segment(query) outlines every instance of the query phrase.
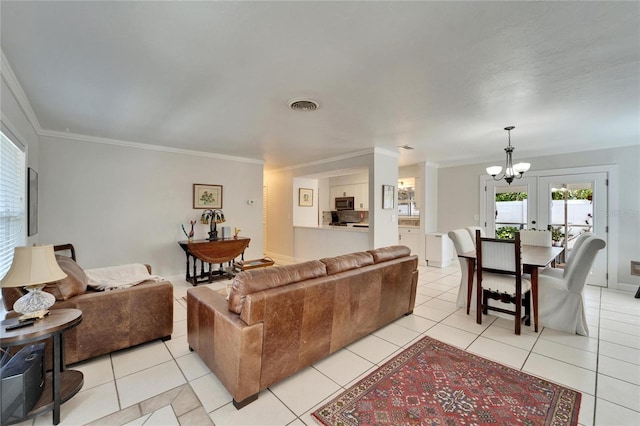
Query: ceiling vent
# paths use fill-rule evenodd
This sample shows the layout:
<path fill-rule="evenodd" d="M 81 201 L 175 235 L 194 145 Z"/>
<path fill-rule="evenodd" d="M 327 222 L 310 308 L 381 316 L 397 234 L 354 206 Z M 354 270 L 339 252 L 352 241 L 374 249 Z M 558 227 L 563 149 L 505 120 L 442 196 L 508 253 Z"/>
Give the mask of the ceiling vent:
<path fill-rule="evenodd" d="M 289 101 L 289 106 L 292 110 L 297 111 L 313 111 L 318 109 L 319 105 L 317 102 L 309 99 L 293 99 Z"/>
<path fill-rule="evenodd" d="M 403 145 L 398 145 L 398 148 L 405 150 L 411 150 L 416 149 L 412 146 L 407 144 Z"/>

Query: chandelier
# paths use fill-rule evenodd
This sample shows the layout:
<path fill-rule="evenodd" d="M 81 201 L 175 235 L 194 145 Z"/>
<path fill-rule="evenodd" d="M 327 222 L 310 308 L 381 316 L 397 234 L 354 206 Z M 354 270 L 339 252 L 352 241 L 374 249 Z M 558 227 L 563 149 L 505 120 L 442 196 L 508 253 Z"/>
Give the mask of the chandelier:
<path fill-rule="evenodd" d="M 514 126 L 509 126 L 504 129 L 508 131 L 508 146 L 504 148 L 506 155 L 506 167 L 503 176 L 497 177 L 502 170 L 502 166 L 491 166 L 486 168 L 486 172 L 493 177 L 494 180 L 498 181 L 503 179 L 510 185 L 514 179 L 520 179 L 526 171 L 528 171 L 530 167 L 530 163 L 520 163 L 513 165 L 512 160 L 512 153 L 515 149 L 511 144 L 510 131 L 516 127 Z"/>

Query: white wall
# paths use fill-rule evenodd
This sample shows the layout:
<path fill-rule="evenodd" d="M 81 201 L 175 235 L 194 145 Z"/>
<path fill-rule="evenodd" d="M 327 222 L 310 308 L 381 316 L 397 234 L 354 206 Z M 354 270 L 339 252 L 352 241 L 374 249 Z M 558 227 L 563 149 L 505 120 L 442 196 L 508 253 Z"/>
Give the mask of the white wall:
<path fill-rule="evenodd" d="M 398 244 L 399 237 L 398 228 L 398 210 L 397 206 L 398 198 L 397 190 L 398 180 L 398 157 L 383 153 L 374 155 L 374 167 L 369 169 L 369 225 L 373 224 L 370 234 L 370 238 L 373 237 L 371 244 L 373 249 Z M 383 185 L 392 185 L 394 188 L 394 208 L 390 209 L 383 209 Z"/>
<path fill-rule="evenodd" d="M 428 233 L 436 232 L 438 228 L 438 169 L 436 165 L 426 162 L 424 169 L 425 203 L 423 210 L 425 218 L 425 232 Z"/>
<path fill-rule="evenodd" d="M 295 178 L 293 185 L 293 199 L 295 200 L 293 203 L 293 226 L 318 226 L 319 221 L 318 214 L 318 201 L 319 187 L 318 180 L 316 179 Z M 299 191 L 301 188 L 310 189 L 313 191 L 313 197 L 312 206 L 299 206 Z"/>
<path fill-rule="evenodd" d="M 264 181 L 267 188 L 267 240 L 268 246 L 264 248 L 266 253 L 277 261 L 280 259 L 287 263 L 294 261 L 294 238 L 292 214 L 293 208 L 293 199 L 292 195 L 293 187 L 293 172 L 290 170 L 280 170 L 278 171 L 266 172 L 264 176 Z"/>
<path fill-rule="evenodd" d="M 630 260 L 640 260 L 640 186 L 640 145 L 626 147 L 589 151 L 558 155 L 517 159 L 532 163 L 532 170 L 548 170 L 601 165 L 618 165 L 617 187 L 615 182 L 609 187 L 609 197 L 618 197 L 618 211 L 610 211 L 609 215 L 618 218 L 618 231 L 616 248 L 617 254 L 617 273 L 619 283 L 640 284 L 640 277 L 630 276 Z M 473 164 L 461 166 L 438 168 L 438 231 L 444 232 L 461 227 L 478 224 L 473 215 L 479 215 L 480 204 L 479 183 L 479 176 L 486 174 L 485 168 L 491 164 Z M 615 286 L 616 282 L 609 285 Z"/>
<path fill-rule="evenodd" d="M 133 262 L 150 263 L 157 274 L 166 275 L 185 273 L 185 254 L 176 242 L 186 239 L 180 228 L 181 223 L 188 229 L 190 220 L 198 220 L 203 210 L 193 209 L 192 187 L 194 183 L 223 185 L 223 209 L 227 221 L 223 225 L 242 229 L 241 235 L 252 239 L 245 255 L 246 260 L 263 256 L 263 240 L 262 193 L 263 165 L 259 164 L 130 147 L 51 137 L 40 137 L 40 242 L 58 244 L 70 242 L 76 246 L 79 265 L 87 268 L 114 265 Z M 207 238 L 208 225 L 197 224 L 195 239 Z M 256 204 L 248 205 L 247 200 L 254 200 Z"/>
<path fill-rule="evenodd" d="M 367 184 L 369 177 L 368 171 L 362 171 L 362 172 L 351 174 L 346 175 L 336 176 L 329 178 L 329 182 L 330 186 L 335 186 L 356 184 L 363 183 Z"/>

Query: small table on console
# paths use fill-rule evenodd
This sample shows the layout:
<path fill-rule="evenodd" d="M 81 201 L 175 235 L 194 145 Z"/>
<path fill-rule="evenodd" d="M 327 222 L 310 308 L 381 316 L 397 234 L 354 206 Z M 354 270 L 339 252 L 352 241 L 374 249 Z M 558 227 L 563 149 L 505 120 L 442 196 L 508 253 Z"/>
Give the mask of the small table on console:
<path fill-rule="evenodd" d="M 83 374 L 79 371 L 65 369 L 64 356 L 64 332 L 78 325 L 82 320 L 82 312 L 77 309 L 52 309 L 47 316 L 36 321 L 33 325 L 25 327 L 7 331 L 5 327 L 19 322 L 17 317 L 7 318 L 1 322 L 0 345 L 3 348 L 27 344 L 47 339 L 51 337 L 53 341 L 53 370 L 46 373 L 44 389 L 42 395 L 25 418 L 20 421 L 38 416 L 49 411 L 53 410 L 53 425 L 60 424 L 60 405 L 68 400 L 81 390 L 83 383 Z"/>
<path fill-rule="evenodd" d="M 194 285 L 205 282 L 212 283 L 214 275 L 223 276 L 233 276 L 232 267 L 233 260 L 239 256 L 244 260 L 244 250 L 249 246 L 250 238 L 244 237 L 240 237 L 232 238 L 220 238 L 216 240 L 204 240 L 180 241 L 179 244 L 186 254 L 186 281 Z M 229 262 L 230 270 L 225 271 L 222 264 Z M 197 261 L 200 260 L 200 272 L 198 275 L 198 270 Z M 215 270 L 212 265 L 219 264 L 219 269 Z M 205 263 L 209 265 L 205 271 Z"/>

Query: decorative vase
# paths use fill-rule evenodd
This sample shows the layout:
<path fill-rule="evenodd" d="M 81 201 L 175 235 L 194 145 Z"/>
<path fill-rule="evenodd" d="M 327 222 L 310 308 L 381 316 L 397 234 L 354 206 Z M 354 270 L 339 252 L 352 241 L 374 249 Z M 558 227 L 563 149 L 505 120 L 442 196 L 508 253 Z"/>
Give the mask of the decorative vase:
<path fill-rule="evenodd" d="M 28 292 L 14 303 L 13 310 L 21 314 L 26 315 L 40 316 L 41 312 L 43 316 L 55 302 L 55 296 L 47 292 L 41 290 L 46 286 L 43 284 L 41 285 L 25 287 Z"/>

